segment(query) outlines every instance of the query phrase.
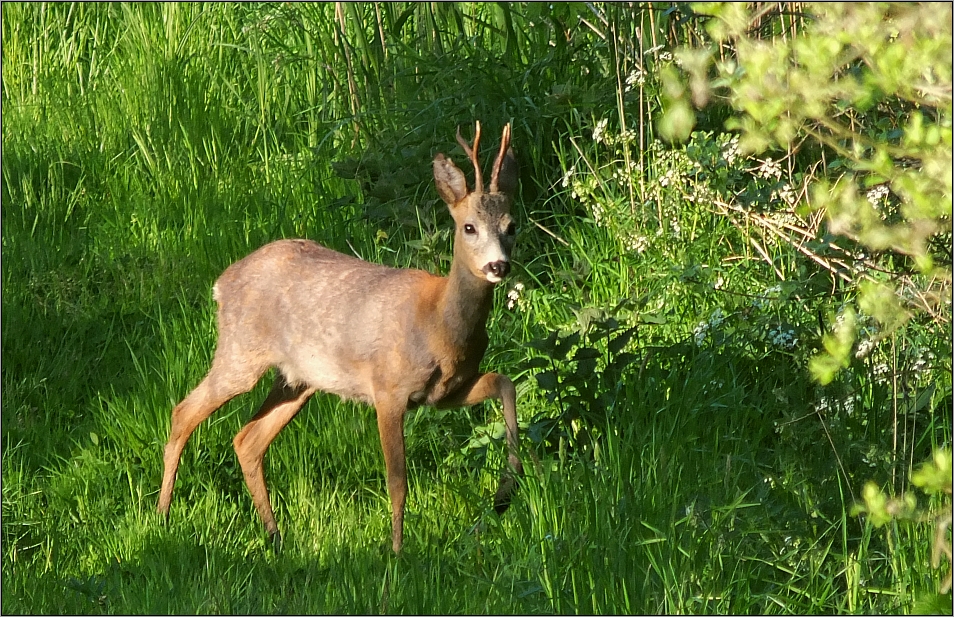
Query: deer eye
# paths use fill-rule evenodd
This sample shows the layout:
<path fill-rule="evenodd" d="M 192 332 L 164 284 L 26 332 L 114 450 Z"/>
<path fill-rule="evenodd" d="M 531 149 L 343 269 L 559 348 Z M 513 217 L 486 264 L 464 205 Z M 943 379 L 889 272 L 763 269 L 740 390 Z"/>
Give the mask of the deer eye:
<path fill-rule="evenodd" d="M 475 226 L 469 223 L 464 225 L 464 230 L 465 234 L 469 235 L 473 235 L 477 233 Z"/>

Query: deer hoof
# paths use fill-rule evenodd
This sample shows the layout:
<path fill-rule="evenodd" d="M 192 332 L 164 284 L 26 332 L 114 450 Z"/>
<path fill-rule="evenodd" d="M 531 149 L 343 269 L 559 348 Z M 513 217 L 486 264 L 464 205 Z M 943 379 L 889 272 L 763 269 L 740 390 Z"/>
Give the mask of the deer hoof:
<path fill-rule="evenodd" d="M 496 493 L 494 499 L 494 509 L 498 515 L 503 513 L 510 507 L 512 496 L 516 489 L 517 480 L 511 473 L 507 473 L 502 476 Z"/>
<path fill-rule="evenodd" d="M 270 544 L 272 552 L 278 555 L 281 551 L 283 546 L 283 541 L 281 535 L 278 531 L 276 531 L 270 534 Z"/>

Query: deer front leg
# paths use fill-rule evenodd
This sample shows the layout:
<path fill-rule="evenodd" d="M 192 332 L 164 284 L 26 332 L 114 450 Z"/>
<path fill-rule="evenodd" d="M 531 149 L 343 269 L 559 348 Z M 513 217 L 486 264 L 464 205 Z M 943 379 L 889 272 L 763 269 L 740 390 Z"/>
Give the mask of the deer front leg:
<path fill-rule="evenodd" d="M 392 509 L 392 548 L 395 553 L 399 553 L 403 543 L 403 524 L 406 499 L 408 488 L 406 466 L 403 422 L 407 403 L 389 399 L 375 400 L 379 431 L 386 467 L 387 483 Z"/>
<path fill-rule="evenodd" d="M 506 428 L 506 437 L 508 449 L 508 469 L 502 474 L 494 500 L 494 509 L 501 514 L 509 507 L 513 493 L 516 487 L 516 477 L 523 474 L 522 464 L 518 455 L 519 448 L 518 427 L 515 402 L 516 394 L 512 381 L 506 376 L 495 373 L 487 373 L 479 376 L 473 381 L 439 403 L 439 407 L 443 408 L 461 406 L 470 406 L 490 398 L 501 400 Z"/>

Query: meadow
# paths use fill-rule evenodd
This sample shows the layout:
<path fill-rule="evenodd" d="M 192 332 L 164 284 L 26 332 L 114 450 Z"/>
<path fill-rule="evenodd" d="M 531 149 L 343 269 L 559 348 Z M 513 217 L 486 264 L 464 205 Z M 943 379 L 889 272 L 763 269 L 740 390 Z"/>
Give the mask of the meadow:
<path fill-rule="evenodd" d="M 690 139 L 672 144 L 657 134 L 674 49 L 706 38 L 705 20 L 679 4 L 492 3 L 2 3 L 2 533 L 0 597 L 3 614 L 326 613 L 812 613 L 951 612 L 950 595 L 936 595 L 950 563 L 932 567 L 935 533 L 927 518 L 950 506 L 950 492 L 926 496 L 911 485 L 910 473 L 952 444 L 951 296 L 886 335 L 883 321 L 853 310 L 856 274 L 872 270 L 871 250 L 827 231 L 823 212 L 803 207 L 811 179 L 840 173 L 824 149 L 746 153 L 726 124 L 728 105 L 700 109 Z M 277 438 L 266 456 L 266 473 L 285 547 L 272 552 L 232 450 L 232 439 L 267 393 L 270 379 L 227 405 L 198 428 L 184 451 L 168 524 L 155 512 L 171 410 L 207 372 L 216 340 L 212 283 L 230 263 L 275 239 L 303 237 L 376 263 L 447 273 L 454 226 L 434 187 L 430 161 L 443 151 L 471 176 L 454 134 L 470 135 L 477 119 L 485 129 L 487 153 L 508 121 L 521 171 L 514 216 L 519 226 L 512 273 L 497 289 L 484 368 L 509 375 L 517 386 L 525 474 L 510 510 L 498 517 L 491 506 L 496 479 L 506 460 L 500 409 L 491 403 L 464 410 L 415 409 L 405 423 L 410 489 L 402 554 L 390 550 L 390 507 L 373 408 L 318 394 Z M 834 323 L 857 320 L 860 334 L 838 374 L 823 386 L 809 369 Z M 915 495 L 922 519 L 877 521 L 857 513 L 868 481 L 894 496 Z M 763 17 L 766 36 L 795 36 L 793 16 Z M 930 245 L 938 264 L 950 266 L 950 232 Z M 904 255 L 886 258 L 901 272 Z"/>

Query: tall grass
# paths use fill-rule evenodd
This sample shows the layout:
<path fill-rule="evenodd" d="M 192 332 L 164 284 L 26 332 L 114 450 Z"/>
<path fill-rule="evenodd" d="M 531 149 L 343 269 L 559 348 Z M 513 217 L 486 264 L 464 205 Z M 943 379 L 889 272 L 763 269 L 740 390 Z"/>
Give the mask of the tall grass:
<path fill-rule="evenodd" d="M 793 248 L 736 223 L 687 193 L 763 188 L 750 160 L 724 165 L 717 118 L 685 148 L 661 146 L 653 133 L 660 92 L 654 77 L 676 37 L 702 36 L 703 26 L 666 5 L 433 3 L 239 4 L 3 4 L 2 97 L 2 599 L 4 612 L 136 613 L 893 612 L 909 609 L 941 576 L 927 566 L 931 531 L 916 527 L 875 528 L 848 513 L 865 480 L 900 483 L 908 468 L 951 440 L 950 329 L 928 323 L 857 361 L 841 379 L 823 390 L 808 379 L 804 360 L 819 343 L 818 317 L 844 301 L 835 283 Z M 446 273 L 451 249 L 450 220 L 430 185 L 430 161 L 438 150 L 456 156 L 453 133 L 478 119 L 489 128 L 511 121 L 522 174 L 516 217 L 521 224 L 514 275 L 498 292 L 486 365 L 516 379 L 527 474 L 512 509 L 499 518 L 489 504 L 503 454 L 493 406 L 459 411 L 416 410 L 406 422 L 410 485 L 405 551 L 396 559 L 388 546 L 389 505 L 372 409 L 318 396 L 278 438 L 267 455 L 269 483 L 286 547 L 270 554 L 230 442 L 265 393 L 266 384 L 229 404 L 198 429 L 185 451 L 168 525 L 154 513 L 170 411 L 207 370 L 216 339 L 210 285 L 228 264 L 277 237 L 306 237 L 373 261 Z M 797 333 L 798 343 L 778 342 L 781 331 Z M 728 173 L 717 182 L 697 168 Z M 692 178 L 676 190 L 666 178 Z"/>

